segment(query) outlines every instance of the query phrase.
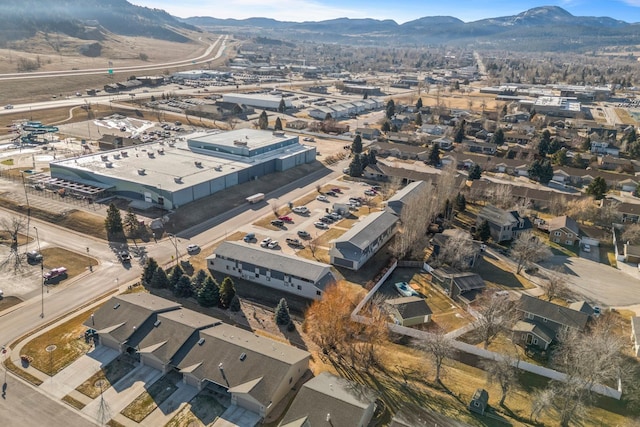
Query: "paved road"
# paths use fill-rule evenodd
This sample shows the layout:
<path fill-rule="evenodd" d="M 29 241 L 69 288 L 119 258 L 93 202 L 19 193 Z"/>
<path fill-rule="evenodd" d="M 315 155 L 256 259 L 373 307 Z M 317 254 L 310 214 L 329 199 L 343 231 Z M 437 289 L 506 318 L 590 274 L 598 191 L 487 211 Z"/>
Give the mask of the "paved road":
<path fill-rule="evenodd" d="M 45 426 L 51 426 L 56 425 L 55 419 L 59 421 L 58 425 L 63 424 L 67 427 L 84 427 L 94 425 L 89 419 L 71 410 L 64 404 L 59 401 L 46 398 L 32 387 L 8 375 L 4 397 L 0 401 L 0 426 L 5 427 L 23 427 L 36 425 Z"/>

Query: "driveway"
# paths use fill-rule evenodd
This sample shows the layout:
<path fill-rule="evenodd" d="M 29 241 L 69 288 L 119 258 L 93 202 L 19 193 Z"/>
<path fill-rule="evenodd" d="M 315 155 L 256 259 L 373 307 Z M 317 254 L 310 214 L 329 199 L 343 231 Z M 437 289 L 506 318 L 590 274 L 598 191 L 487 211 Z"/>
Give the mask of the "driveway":
<path fill-rule="evenodd" d="M 212 427 L 252 427 L 256 425 L 260 419 L 260 415 L 234 405 L 232 405 L 214 422 Z"/>
<path fill-rule="evenodd" d="M 610 266 L 582 258 L 559 256 L 554 256 L 549 261 L 541 264 L 546 267 L 557 265 L 563 265 L 567 273 L 566 277 L 572 289 L 588 301 L 606 306 L 623 307 L 640 303 L 640 280 L 622 272 Z"/>

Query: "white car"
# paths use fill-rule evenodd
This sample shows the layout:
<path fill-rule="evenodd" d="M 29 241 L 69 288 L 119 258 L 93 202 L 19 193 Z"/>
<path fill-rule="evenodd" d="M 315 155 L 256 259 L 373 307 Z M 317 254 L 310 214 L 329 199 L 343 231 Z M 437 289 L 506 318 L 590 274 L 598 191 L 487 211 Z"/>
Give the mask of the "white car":
<path fill-rule="evenodd" d="M 272 240 L 270 237 L 267 237 L 261 241 L 260 246 L 263 247 L 267 247 Z"/>
<path fill-rule="evenodd" d="M 273 249 L 278 247 L 279 246 L 279 242 L 275 240 L 270 241 L 267 246 L 269 249 Z"/>
<path fill-rule="evenodd" d="M 327 197 L 323 195 L 320 195 L 315 198 L 319 201 L 325 202 L 328 202 L 328 198 Z"/>
<path fill-rule="evenodd" d="M 293 212 L 300 214 L 305 214 L 309 212 L 309 209 L 305 206 L 297 206 L 292 209 Z"/>
<path fill-rule="evenodd" d="M 319 222 L 314 222 L 315 227 L 322 229 L 328 229 L 329 227 L 328 225 L 323 222 L 317 221 Z"/>
<path fill-rule="evenodd" d="M 200 251 L 200 247 L 198 245 L 194 244 L 191 244 L 187 246 L 187 252 L 190 254 L 196 253 Z"/>
<path fill-rule="evenodd" d="M 589 253 L 590 253 L 591 249 L 591 248 L 590 244 L 584 244 L 583 248 L 584 252 Z"/>

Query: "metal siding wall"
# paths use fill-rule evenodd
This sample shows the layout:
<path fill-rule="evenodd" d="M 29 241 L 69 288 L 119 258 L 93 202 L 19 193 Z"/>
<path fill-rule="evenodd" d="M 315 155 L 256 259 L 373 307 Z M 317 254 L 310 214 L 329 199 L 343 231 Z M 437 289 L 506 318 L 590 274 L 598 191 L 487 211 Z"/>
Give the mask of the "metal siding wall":
<path fill-rule="evenodd" d="M 225 176 L 225 188 L 228 188 L 234 186 L 238 184 L 238 176 L 237 172 Z"/>
<path fill-rule="evenodd" d="M 210 194 L 213 194 L 219 191 L 221 191 L 225 189 L 225 181 L 224 177 L 219 177 L 209 181 L 209 183 L 210 191 L 209 189 Z"/>
<path fill-rule="evenodd" d="M 201 183 L 196 185 L 192 187 L 193 191 L 193 199 L 196 200 L 200 198 L 206 197 L 210 195 L 210 192 L 209 183 L 205 182 L 206 183 Z"/>
<path fill-rule="evenodd" d="M 249 170 L 245 169 L 244 170 L 240 170 L 237 172 L 238 178 L 238 183 L 244 183 L 249 181 L 253 178 L 252 177 L 250 174 Z"/>
<path fill-rule="evenodd" d="M 192 186 L 173 193 L 172 197 L 173 205 L 182 206 L 193 201 L 193 197 Z"/>

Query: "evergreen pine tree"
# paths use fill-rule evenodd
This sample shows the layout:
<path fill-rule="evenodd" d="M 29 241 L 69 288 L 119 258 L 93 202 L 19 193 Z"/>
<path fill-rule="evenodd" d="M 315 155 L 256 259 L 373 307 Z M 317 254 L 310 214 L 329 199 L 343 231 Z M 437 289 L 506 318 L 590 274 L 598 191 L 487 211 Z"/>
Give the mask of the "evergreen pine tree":
<path fill-rule="evenodd" d="M 465 134 L 464 128 L 465 126 L 465 122 L 463 119 L 458 126 L 454 137 L 454 142 L 459 143 L 460 143 L 464 140 Z"/>
<path fill-rule="evenodd" d="M 121 215 L 119 209 L 111 202 L 107 210 L 107 214 L 105 220 L 105 226 L 107 234 L 112 235 L 122 233 L 123 229 L 123 225 Z"/>
<path fill-rule="evenodd" d="M 390 123 L 388 120 L 385 120 L 382 125 L 381 127 L 381 131 L 386 133 L 390 132 L 391 128 Z"/>
<path fill-rule="evenodd" d="M 278 108 L 278 112 L 283 113 L 285 112 L 286 108 L 286 104 L 284 98 L 282 98 L 279 104 Z"/>
<path fill-rule="evenodd" d="M 289 310 L 287 302 L 285 298 L 281 298 L 276 308 L 275 313 L 275 318 L 276 324 L 284 326 L 289 324 L 291 321 Z"/>
<path fill-rule="evenodd" d="M 208 275 L 204 270 L 200 269 L 199 269 L 195 275 L 193 277 L 191 281 L 192 283 L 192 287 L 194 291 L 194 293 L 196 293 L 200 290 L 204 283 L 204 282 L 208 276 Z"/>
<path fill-rule="evenodd" d="M 146 264 L 144 267 L 141 280 L 144 285 L 150 285 L 155 272 L 158 268 L 158 264 L 153 257 L 149 257 Z"/>
<path fill-rule="evenodd" d="M 277 131 L 282 131 L 283 128 L 282 125 L 281 119 L 278 117 L 275 122 L 274 126 L 274 130 Z"/>
<path fill-rule="evenodd" d="M 468 178 L 471 180 L 477 180 L 481 178 L 482 171 L 481 167 L 477 164 L 474 164 L 469 172 Z"/>
<path fill-rule="evenodd" d="M 481 222 L 476 231 L 476 239 L 486 242 L 491 236 L 490 226 L 487 220 L 485 220 Z"/>
<path fill-rule="evenodd" d="M 422 126 L 423 122 L 422 121 L 422 117 L 421 113 L 417 112 L 415 118 L 415 123 L 417 127 Z"/>
<path fill-rule="evenodd" d="M 229 305 L 229 310 L 233 312 L 238 312 L 241 310 L 241 306 L 239 298 L 237 295 L 234 295 Z"/>
<path fill-rule="evenodd" d="M 376 151 L 374 150 L 369 150 L 368 155 L 368 164 L 373 165 L 377 164 Z"/>
<path fill-rule="evenodd" d="M 130 207 L 125 215 L 124 222 L 124 226 L 129 236 L 135 238 L 139 225 L 139 223 L 136 215 Z"/>
<path fill-rule="evenodd" d="M 192 296 L 192 284 L 190 278 L 184 273 L 178 280 L 173 288 L 173 292 L 176 297 L 182 298 L 186 298 Z"/>
<path fill-rule="evenodd" d="M 498 128 L 494 133 L 491 139 L 491 142 L 495 144 L 500 146 L 504 144 L 504 131 L 499 126 Z"/>
<path fill-rule="evenodd" d="M 363 169 L 362 163 L 360 159 L 360 155 L 355 154 L 357 155 L 354 155 L 352 160 L 349 166 L 349 176 L 354 177 L 359 177 L 362 175 Z"/>
<path fill-rule="evenodd" d="M 421 98 L 418 98 L 418 99 L 415 106 L 416 110 L 420 111 L 419 110 L 423 107 L 423 102 Z"/>
<path fill-rule="evenodd" d="M 258 122 L 258 127 L 262 130 L 266 130 L 268 127 L 268 116 L 265 110 L 263 110 L 259 117 Z"/>
<path fill-rule="evenodd" d="M 176 286 L 181 277 L 185 274 L 184 271 L 180 265 L 178 264 L 173 268 L 169 277 L 169 287 L 174 290 Z"/>
<path fill-rule="evenodd" d="M 197 298 L 200 305 L 204 307 L 213 307 L 217 306 L 220 302 L 220 290 L 218 285 L 215 281 L 211 276 L 207 276 L 204 282 L 197 295 Z"/>
<path fill-rule="evenodd" d="M 353 153 L 358 154 L 362 153 L 363 146 L 361 137 L 359 134 L 355 136 L 352 144 L 351 149 Z"/>
<path fill-rule="evenodd" d="M 460 193 L 458 193 L 456 197 L 456 209 L 460 212 L 464 212 L 466 209 L 466 199 L 464 195 Z"/>
<path fill-rule="evenodd" d="M 393 99 L 391 99 L 387 102 L 386 109 L 386 116 L 389 120 L 390 119 L 395 115 L 395 103 Z"/>
<path fill-rule="evenodd" d="M 157 268 L 155 272 L 152 277 L 150 285 L 151 287 L 160 289 L 164 289 L 168 288 L 170 283 L 169 278 L 163 268 Z"/>
<path fill-rule="evenodd" d="M 224 308 L 228 308 L 232 300 L 236 293 L 234 284 L 231 278 L 227 276 L 224 279 L 220 287 L 220 305 Z"/>
<path fill-rule="evenodd" d="M 440 159 L 439 144 L 436 142 L 434 142 L 430 151 L 428 161 L 430 165 L 434 166 L 438 166 L 440 163 Z"/>

